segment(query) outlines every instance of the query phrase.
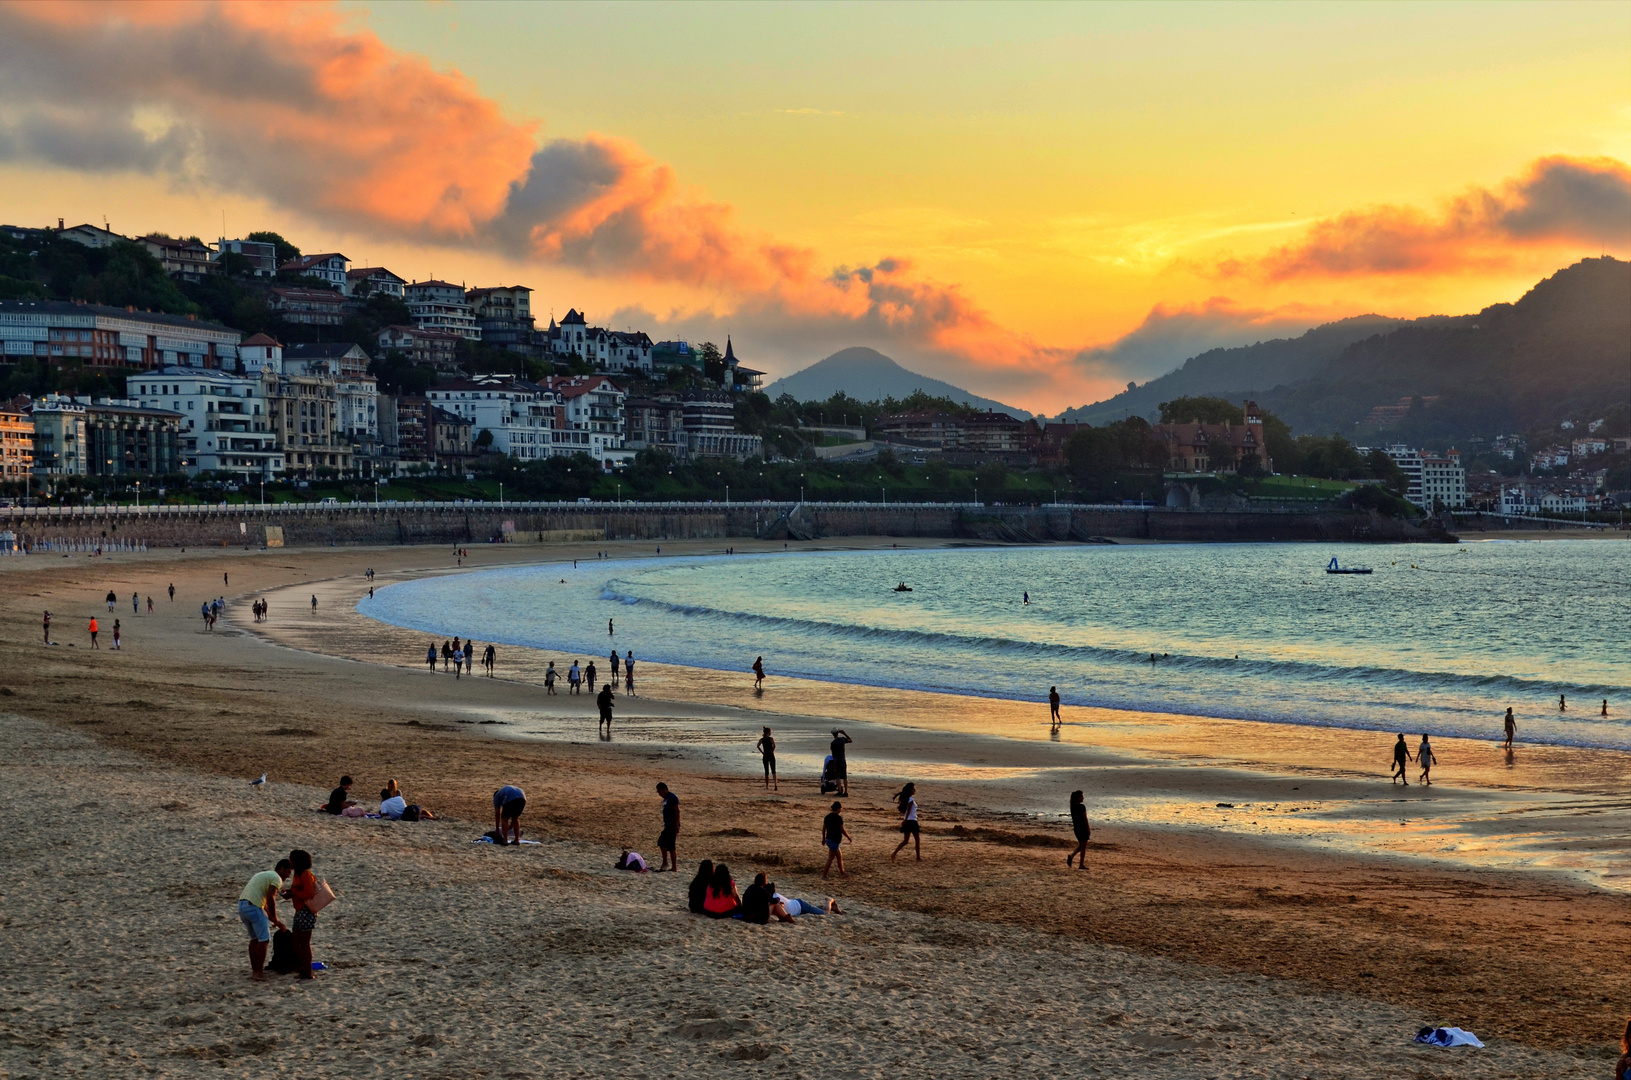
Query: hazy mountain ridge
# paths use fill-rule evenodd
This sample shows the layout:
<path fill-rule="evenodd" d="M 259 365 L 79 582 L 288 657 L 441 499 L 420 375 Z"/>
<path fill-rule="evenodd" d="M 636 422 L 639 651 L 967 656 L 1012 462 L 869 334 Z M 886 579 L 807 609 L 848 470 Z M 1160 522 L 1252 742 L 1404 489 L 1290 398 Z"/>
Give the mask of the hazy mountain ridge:
<path fill-rule="evenodd" d="M 773 401 L 785 392 L 800 401 L 825 400 L 841 390 L 858 401 L 880 401 L 889 397 L 904 399 L 918 389 L 931 396 L 947 397 L 983 409 L 1008 413 L 1022 419 L 1029 419 L 1030 412 L 970 392 L 947 382 L 910 371 L 887 356 L 867 347 L 852 347 L 840 351 L 820 361 L 770 384 L 764 391 Z"/>

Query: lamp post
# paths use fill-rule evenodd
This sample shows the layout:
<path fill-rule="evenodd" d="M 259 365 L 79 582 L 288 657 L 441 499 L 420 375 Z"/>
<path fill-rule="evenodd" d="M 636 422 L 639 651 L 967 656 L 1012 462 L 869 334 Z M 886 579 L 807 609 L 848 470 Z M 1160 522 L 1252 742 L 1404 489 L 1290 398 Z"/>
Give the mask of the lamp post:
<path fill-rule="evenodd" d="M 501 481 L 498 486 L 499 488 L 499 499 L 500 507 L 502 507 L 504 502 L 503 495 L 503 485 Z M 377 490 L 377 484 L 376 486 L 376 492 Z"/>

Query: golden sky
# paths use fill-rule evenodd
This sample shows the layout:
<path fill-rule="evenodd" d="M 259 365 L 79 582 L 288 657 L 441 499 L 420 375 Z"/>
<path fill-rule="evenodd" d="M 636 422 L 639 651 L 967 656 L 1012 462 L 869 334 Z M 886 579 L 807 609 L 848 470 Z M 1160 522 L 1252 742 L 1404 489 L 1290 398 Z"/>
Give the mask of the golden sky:
<path fill-rule="evenodd" d="M 0 218 L 17 224 L 108 219 L 117 231 L 219 234 L 274 227 L 309 251 L 335 249 L 410 277 L 529 284 L 538 312 L 585 309 L 591 321 L 689 338 L 732 336 L 745 362 L 784 374 L 850 344 L 870 344 L 913 368 L 1022 407 L 1053 413 L 1165 372 L 1202 348 L 1288 334 L 1340 315 L 1460 313 L 1519 296 L 1533 282 L 1586 255 L 1631 251 L 1631 4 L 720 5 L 700 4 L 80 5 L 0 4 Z"/>

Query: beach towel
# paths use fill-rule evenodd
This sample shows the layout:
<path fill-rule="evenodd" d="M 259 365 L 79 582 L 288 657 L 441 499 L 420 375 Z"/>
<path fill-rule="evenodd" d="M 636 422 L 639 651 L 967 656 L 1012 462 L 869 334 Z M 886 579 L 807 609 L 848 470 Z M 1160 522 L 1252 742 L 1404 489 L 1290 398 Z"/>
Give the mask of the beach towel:
<path fill-rule="evenodd" d="M 1485 1045 L 1472 1033 L 1456 1027 L 1424 1027 L 1417 1034 L 1414 1041 L 1420 1044 L 1446 1048 L 1465 1045 L 1481 1048 Z"/>
<path fill-rule="evenodd" d="M 495 834 L 489 833 L 475 839 L 471 842 L 476 843 L 498 844 L 499 840 L 495 836 Z M 530 840 L 521 840 L 519 844 L 526 845 L 539 845 L 541 842 Z M 512 846 L 506 844 L 502 846 Z"/>

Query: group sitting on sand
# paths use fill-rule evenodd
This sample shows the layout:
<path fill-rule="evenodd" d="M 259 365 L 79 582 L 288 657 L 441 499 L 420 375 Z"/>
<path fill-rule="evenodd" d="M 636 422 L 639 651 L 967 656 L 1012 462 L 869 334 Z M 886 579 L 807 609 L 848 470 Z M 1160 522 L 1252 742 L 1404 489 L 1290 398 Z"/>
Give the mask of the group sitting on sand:
<path fill-rule="evenodd" d="M 726 864 L 702 860 L 688 890 L 689 909 L 694 913 L 717 919 L 736 919 L 765 926 L 773 919 L 790 924 L 799 916 L 844 914 L 835 899 L 829 897 L 824 905 L 782 894 L 764 872 L 756 873 L 753 884 L 740 894 Z"/>
<path fill-rule="evenodd" d="M 355 800 L 350 798 L 350 790 L 354 783 L 352 776 L 346 775 L 341 777 L 339 785 L 331 793 L 328 801 L 318 807 L 318 811 L 341 817 L 415 821 L 435 820 L 435 814 L 427 808 L 407 803 L 396 780 L 391 778 L 380 792 L 380 806 L 377 813 L 370 813 Z"/>

